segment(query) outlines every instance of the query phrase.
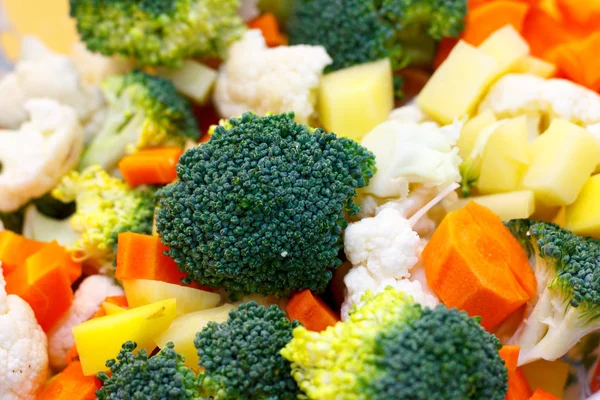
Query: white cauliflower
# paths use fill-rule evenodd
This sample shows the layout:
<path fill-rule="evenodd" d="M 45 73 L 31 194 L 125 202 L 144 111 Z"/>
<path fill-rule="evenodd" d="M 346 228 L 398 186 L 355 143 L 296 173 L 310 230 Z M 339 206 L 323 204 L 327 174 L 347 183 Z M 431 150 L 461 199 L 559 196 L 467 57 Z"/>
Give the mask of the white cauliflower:
<path fill-rule="evenodd" d="M 349 312 L 360 299 L 366 290 L 378 292 L 391 285 L 413 296 L 416 302 L 429 307 L 437 304 L 437 298 L 424 291 L 420 282 L 409 280 L 411 276 L 411 269 L 418 263 L 420 255 L 421 241 L 417 233 L 412 230 L 411 223 L 398 211 L 392 208 L 384 208 L 374 218 L 367 218 L 352 224 L 346 229 L 344 239 L 344 250 L 348 259 L 353 266 L 344 279 L 347 292 L 342 308 L 342 319 L 346 318 Z"/>
<path fill-rule="evenodd" d="M 316 119 L 316 110 L 317 92 L 324 67 L 333 61 L 322 46 L 299 45 L 295 46 L 280 46 L 276 48 L 268 48 L 260 30 L 248 30 L 241 39 L 230 47 L 227 62 L 221 67 L 214 92 L 214 101 L 221 117 L 231 118 L 249 111 L 262 115 L 269 112 L 280 113 L 294 111 L 297 122 L 304 124 L 310 123 Z"/>
<path fill-rule="evenodd" d="M 27 115 L 25 104 L 29 99 L 44 98 L 49 98 L 71 107 L 75 110 L 80 121 L 84 124 L 91 119 L 102 103 L 98 88 L 83 85 L 79 73 L 70 58 L 53 52 L 48 49 L 36 38 L 27 37 L 23 39 L 20 59 L 16 64 L 13 72 L 6 75 L 0 82 L 0 126 L 9 129 L 16 129 L 26 121 Z"/>
<path fill-rule="evenodd" d="M 108 57 L 101 54 L 92 52 L 88 50 L 86 45 L 82 41 L 78 41 L 72 46 L 71 59 L 78 70 L 82 80 L 85 84 L 92 85 L 99 85 L 108 77 L 125 73 L 131 71 L 134 66 L 133 62 L 117 55 L 112 57 Z"/>
<path fill-rule="evenodd" d="M 0 162 L 2 166 L 0 173 L 0 211 L 7 212 L 14 211 L 32 199 L 40 196 L 52 189 L 66 172 L 73 168 L 77 163 L 83 147 L 83 133 L 74 110 L 49 99 L 36 99 L 27 101 L 25 108 L 30 116 L 30 121 L 23 124 L 19 130 L 0 130 Z"/>
<path fill-rule="evenodd" d="M 411 101 L 405 105 L 400 107 L 393 110 L 388 117 L 388 120 L 392 121 L 407 122 L 417 123 L 430 122 L 434 122 L 432 118 L 421 109 L 415 101 Z"/>
<path fill-rule="evenodd" d="M 73 302 L 68 312 L 56 325 L 48 334 L 49 354 L 50 364 L 53 368 L 61 370 L 67 365 L 65 359 L 68 352 L 74 344 L 74 338 L 72 332 L 72 328 L 88 320 L 97 312 L 105 298 L 111 296 L 119 296 L 124 294 L 122 288 L 117 285 L 113 279 L 106 276 L 98 275 L 93 275 L 86 278 L 81 284 L 75 293 Z"/>
<path fill-rule="evenodd" d="M 260 12 L 258 5 L 259 0 L 240 0 L 240 6 L 238 10 L 238 15 L 246 22 L 250 21 L 259 16 Z"/>
<path fill-rule="evenodd" d="M 37 322 L 34 314 L 30 306 L 18 296 L 6 294 L 2 269 L 0 264 L 0 396 L 1 400 L 32 400 L 36 398 L 36 394 L 44 383 L 47 375 L 48 367 L 47 339 L 42 329 Z"/>

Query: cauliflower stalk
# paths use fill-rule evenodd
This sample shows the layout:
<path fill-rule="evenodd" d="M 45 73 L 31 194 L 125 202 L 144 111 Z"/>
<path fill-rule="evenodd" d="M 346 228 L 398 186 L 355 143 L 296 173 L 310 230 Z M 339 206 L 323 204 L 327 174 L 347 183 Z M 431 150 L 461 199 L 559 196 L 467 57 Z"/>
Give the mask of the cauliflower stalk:
<path fill-rule="evenodd" d="M 40 196 L 49 191 L 59 182 L 63 175 L 73 168 L 77 163 L 83 147 L 83 133 L 75 112 L 72 108 L 60 104 L 56 101 L 48 99 L 34 99 L 27 102 L 24 107 L 30 116 L 30 121 L 23 124 L 19 130 L 0 130 L 0 212 L 13 212 L 31 200 Z"/>
<path fill-rule="evenodd" d="M 14 295 L 7 295 L 1 264 L 0 267 L 0 377 L 0 399 L 5 400 L 32 400 L 36 398 L 36 394 L 45 382 L 48 368 L 47 339 L 42 329 L 37 322 L 31 307 L 19 297 Z"/>
<path fill-rule="evenodd" d="M 227 61 L 221 69 L 215 87 L 214 100 L 220 115 L 225 118 L 232 118 L 250 110 L 257 114 L 294 112 L 296 120 L 300 124 L 314 123 L 317 118 L 316 106 L 317 92 L 324 67 L 333 62 L 323 47 L 303 45 L 268 48 L 260 30 L 249 30 L 241 39 L 230 47 Z"/>

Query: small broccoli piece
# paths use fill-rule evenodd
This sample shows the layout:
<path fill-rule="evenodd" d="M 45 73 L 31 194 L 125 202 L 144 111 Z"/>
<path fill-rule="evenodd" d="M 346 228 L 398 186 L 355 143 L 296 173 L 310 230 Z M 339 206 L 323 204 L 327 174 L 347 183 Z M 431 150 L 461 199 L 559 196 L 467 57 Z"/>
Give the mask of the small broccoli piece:
<path fill-rule="evenodd" d="M 296 321 L 290 322 L 282 311 L 275 305 L 265 307 L 253 302 L 249 302 L 230 312 L 228 321 L 220 324 L 211 321 L 196 337 L 193 343 L 198 350 L 199 364 L 205 370 L 199 377 L 203 395 L 217 400 L 248 399 L 261 399 L 294 400 L 300 392 L 291 374 L 290 363 L 280 355 L 281 349 L 291 341 L 293 328 L 301 325 Z"/>
<path fill-rule="evenodd" d="M 80 173 L 74 171 L 66 175 L 61 182 L 51 193 L 54 197 L 64 202 L 76 201 L 76 213 L 70 218 L 71 226 L 79 235 L 75 243 L 70 249 L 83 260 L 99 269 L 103 267 L 110 267 L 114 259 L 114 251 L 119 233 L 128 231 L 146 234 L 150 234 L 152 230 L 154 210 L 153 192 L 150 188 L 141 187 L 134 189 L 121 180 L 110 176 L 98 166 L 93 166 Z"/>
<path fill-rule="evenodd" d="M 155 356 L 149 358 L 146 350 L 142 349 L 136 354 L 132 353 L 137 346 L 136 343 L 129 341 L 123 344 L 122 349 L 115 359 L 107 361 L 106 366 L 110 368 L 111 376 L 103 372 L 98 374 L 98 379 L 103 382 L 103 386 L 96 392 L 97 399 L 104 400 L 142 399 L 149 400 L 191 400 L 200 398 L 198 378 L 192 370 L 184 365 L 184 357 L 175 351 L 173 343 L 169 343 Z"/>
<path fill-rule="evenodd" d="M 506 224 L 528 254 L 538 282 L 538 292 L 530 311 L 510 342 L 521 347 L 519 365 L 540 359 L 555 360 L 564 355 L 587 334 L 600 329 L 600 240 L 579 236 L 554 224 L 527 220 L 513 220 Z"/>
<path fill-rule="evenodd" d="M 239 0 L 162 0 L 158 1 L 146 0 L 70 0 L 70 15 L 77 20 L 77 28 L 81 38 L 86 44 L 89 50 L 108 56 L 116 54 L 135 58 L 140 65 L 165 65 L 173 67 L 180 66 L 184 59 L 198 57 L 224 57 L 229 45 L 238 38 L 244 30 L 244 23 L 237 13 L 239 6 Z"/>
<path fill-rule="evenodd" d="M 178 181 L 158 191 L 157 229 L 164 244 L 170 247 L 169 254 L 193 280 L 210 287 L 223 286 L 232 295 L 253 293 L 284 295 L 292 291 L 307 289 L 322 292 L 332 276 L 332 270 L 341 264 L 338 253 L 342 246 L 341 233 L 345 225 L 344 212 L 355 213 L 360 209 L 353 201 L 357 188 L 366 186 L 375 169 L 373 154 L 352 140 L 326 133 L 321 129 L 314 130 L 294 122 L 293 114 L 271 115 L 263 117 L 248 113 L 216 127 L 210 141 L 186 152 L 181 158 L 178 167 Z"/>
<path fill-rule="evenodd" d="M 191 107 L 187 100 L 177 93 L 172 83 L 165 78 L 152 76 L 140 71 L 134 71 L 127 74 L 108 78 L 101 87 L 108 105 L 108 112 L 103 126 L 85 150 L 80 161 L 80 170 L 93 165 L 99 165 L 104 169 L 110 171 L 116 168 L 120 159 L 138 149 L 156 146 L 184 146 L 187 140 L 198 140 L 199 130 Z"/>
<path fill-rule="evenodd" d="M 280 353 L 292 363 L 292 375 L 310 399 L 350 398 L 360 400 L 400 398 L 410 400 L 452 400 L 456 399 L 473 400 L 502 400 L 506 397 L 508 377 L 506 368 L 497 351 L 502 347 L 500 341 L 481 327 L 478 320 L 471 318 L 464 312 L 439 306 L 433 309 L 423 309 L 404 293 L 390 287 L 377 294 L 367 291 L 363 298 L 364 305 L 354 308 L 348 320 L 319 333 L 309 331 L 302 327 L 294 328 L 293 339 Z"/>

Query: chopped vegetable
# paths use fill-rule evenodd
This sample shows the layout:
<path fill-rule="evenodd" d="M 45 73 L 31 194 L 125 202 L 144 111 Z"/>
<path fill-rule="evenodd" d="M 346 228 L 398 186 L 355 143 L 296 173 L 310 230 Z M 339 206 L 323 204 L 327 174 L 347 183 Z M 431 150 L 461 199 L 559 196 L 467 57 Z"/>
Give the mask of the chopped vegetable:
<path fill-rule="evenodd" d="M 549 393 L 548 393 L 541 389 L 537 389 L 529 399 L 530 400 L 560 400 L 560 399 L 556 397 Z"/>
<path fill-rule="evenodd" d="M 600 175 L 594 175 L 585 183 L 576 200 L 565 209 L 565 223 L 563 227 L 581 236 L 588 236 L 600 238 Z"/>
<path fill-rule="evenodd" d="M 533 191 L 516 191 L 512 192 L 472 197 L 459 200 L 451 205 L 451 210 L 457 210 L 466 206 L 471 201 L 479 204 L 490 209 L 504 221 L 508 221 L 512 219 L 529 218 L 535 212 L 535 196 Z"/>
<path fill-rule="evenodd" d="M 251 29 L 260 29 L 268 47 L 274 47 L 286 44 L 287 40 L 282 34 L 279 28 L 278 22 L 274 14 L 270 13 L 265 13 L 253 20 L 248 23 L 248 27 Z"/>
<path fill-rule="evenodd" d="M 36 397 L 36 400 L 96 400 L 96 392 L 101 386 L 99 381 L 93 376 L 84 376 L 82 370 L 81 362 L 75 361 L 67 366 L 65 370 L 60 373 L 51 380 Z"/>
<path fill-rule="evenodd" d="M 178 92 L 190 99 L 197 104 L 205 104 L 209 102 L 211 93 L 217 78 L 217 71 L 201 63 L 191 60 L 185 60 L 180 68 L 170 68 L 164 67 L 158 68 L 159 75 L 171 81 Z"/>
<path fill-rule="evenodd" d="M 570 366 L 566 361 L 558 360 L 551 362 L 544 360 L 539 360 L 520 367 L 526 377 L 528 382 L 533 390 L 541 389 L 559 398 L 563 398 L 563 394 L 569 375 Z"/>
<path fill-rule="evenodd" d="M 468 120 L 463 127 L 456 145 L 459 149 L 459 154 L 464 161 L 470 156 L 477 143 L 477 139 L 482 131 L 488 127 L 496 123 L 497 119 L 491 111 L 487 110 L 479 114 Z"/>
<path fill-rule="evenodd" d="M 600 63 L 597 57 L 593 57 L 600 45 L 600 32 L 597 32 L 580 41 L 575 41 L 562 44 L 550 51 L 548 58 L 555 64 L 560 74 L 571 80 L 596 92 L 600 91 Z"/>
<path fill-rule="evenodd" d="M 528 400 L 532 397 L 533 392 L 530 387 L 525 376 L 520 368 L 516 367 L 512 374 L 509 370 L 509 383 L 508 381 L 509 388 L 507 394 L 506 400 Z"/>
<path fill-rule="evenodd" d="M 478 48 L 485 53 L 495 58 L 498 62 L 497 76 L 500 76 L 511 70 L 518 62 L 529 54 L 529 46 L 520 35 L 518 31 L 509 24 L 493 33 L 484 41 L 480 44 Z"/>
<path fill-rule="evenodd" d="M 73 260 L 71 255 L 65 248 L 61 246 L 54 240 L 53 242 L 46 244 L 36 252 L 27 258 L 25 264 L 28 264 L 41 266 L 45 264 L 55 264 L 61 269 L 68 279 L 71 284 L 78 280 L 82 274 L 82 266 L 81 262 Z"/>
<path fill-rule="evenodd" d="M 141 150 L 131 155 L 125 156 L 119 163 L 119 169 L 123 177 L 127 184 L 133 187 L 141 185 L 165 185 L 174 181 L 177 177 L 176 166 L 183 150 L 179 147 L 167 147 L 165 148 L 153 148 Z"/>
<path fill-rule="evenodd" d="M 557 72 L 557 66 L 554 64 L 533 56 L 528 56 L 521 59 L 515 64 L 510 72 L 521 74 L 530 74 L 538 76 L 544 78 L 551 78 L 555 76 Z"/>
<path fill-rule="evenodd" d="M 290 319 L 299 321 L 307 330 L 319 332 L 325 330 L 328 326 L 333 326 L 340 320 L 331 308 L 322 301 L 319 297 L 315 296 L 307 289 L 292 296 L 286 306 L 286 310 Z"/>
<path fill-rule="evenodd" d="M 40 242 L 28 239 L 20 235 L 8 230 L 0 231 L 0 260 L 5 275 L 8 275 L 18 267 L 24 264 L 26 259 L 44 247 L 45 243 Z"/>
<path fill-rule="evenodd" d="M 462 36 L 462 39 L 471 44 L 477 46 L 484 42 L 490 35 L 507 25 L 512 26 L 516 31 L 520 33 L 525 25 L 525 19 L 531 6 L 523 2 L 504 0 L 499 1 L 489 1 L 474 9 L 467 14 L 466 26 Z"/>

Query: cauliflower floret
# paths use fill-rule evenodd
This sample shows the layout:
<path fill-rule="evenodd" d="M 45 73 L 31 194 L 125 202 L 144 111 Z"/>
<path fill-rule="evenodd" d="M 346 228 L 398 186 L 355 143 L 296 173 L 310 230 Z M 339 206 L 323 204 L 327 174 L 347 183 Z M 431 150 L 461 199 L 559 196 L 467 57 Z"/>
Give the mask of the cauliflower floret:
<path fill-rule="evenodd" d="M 40 196 L 52 189 L 66 172 L 73 168 L 77 163 L 83 147 L 83 137 L 82 130 L 74 110 L 53 100 L 45 99 L 36 99 L 27 101 L 25 108 L 31 117 L 30 121 L 22 125 L 18 131 L 0 130 L 0 162 L 2 166 L 0 173 L 0 211 L 7 212 L 14 211 L 32 199 Z"/>
<path fill-rule="evenodd" d="M 113 279 L 106 276 L 98 275 L 93 275 L 86 278 L 81 284 L 75 293 L 72 305 L 67 313 L 48 334 L 50 365 L 56 369 L 63 369 L 66 365 L 66 355 L 75 343 L 72 332 L 72 328 L 90 319 L 100 307 L 103 301 L 110 296 L 119 296 L 124 294 L 122 288 L 117 285 Z"/>
<path fill-rule="evenodd" d="M 87 87 L 81 83 L 79 74 L 73 63 L 68 57 L 54 53 L 47 49 L 37 38 L 27 37 L 23 39 L 20 59 L 15 66 L 15 70 L 4 77 L 0 83 L 0 124 L 3 128 L 16 129 L 26 121 L 27 115 L 25 104 L 29 99 L 42 98 L 49 98 L 71 107 L 75 110 L 80 121 L 85 122 L 89 120 L 98 109 L 98 88 Z"/>
<path fill-rule="evenodd" d="M 246 22 L 250 21 L 255 18 L 259 16 L 260 12 L 258 5 L 259 0 L 240 0 L 240 6 L 238 11 L 238 15 Z"/>
<path fill-rule="evenodd" d="M 425 122 L 434 122 L 429 115 L 424 112 L 418 105 L 415 101 L 412 101 L 407 104 L 393 110 L 388 117 L 388 120 L 392 121 L 417 123 L 417 124 Z"/>
<path fill-rule="evenodd" d="M 30 306 L 18 296 L 6 294 L 4 280 L 1 265 L 0 268 L 0 400 L 32 400 L 36 398 L 37 391 L 41 388 L 45 381 L 48 369 L 47 339 L 42 329 L 37 322 L 34 314 Z"/>
<path fill-rule="evenodd" d="M 248 30 L 242 39 L 230 46 L 228 60 L 221 68 L 216 84 L 214 95 L 215 104 L 221 116 L 225 118 L 231 118 L 249 111 L 262 115 L 270 112 L 275 113 L 294 112 L 297 122 L 304 124 L 314 122 L 316 118 L 316 109 L 317 91 L 324 67 L 333 61 L 322 46 L 299 45 L 295 46 L 281 46 L 270 49 L 266 46 L 262 33 L 258 30 Z"/>

